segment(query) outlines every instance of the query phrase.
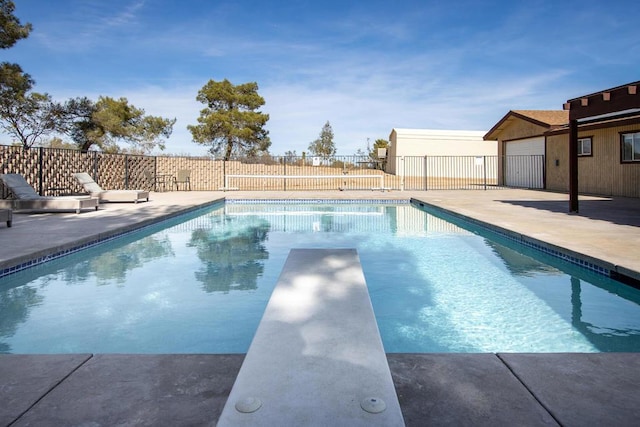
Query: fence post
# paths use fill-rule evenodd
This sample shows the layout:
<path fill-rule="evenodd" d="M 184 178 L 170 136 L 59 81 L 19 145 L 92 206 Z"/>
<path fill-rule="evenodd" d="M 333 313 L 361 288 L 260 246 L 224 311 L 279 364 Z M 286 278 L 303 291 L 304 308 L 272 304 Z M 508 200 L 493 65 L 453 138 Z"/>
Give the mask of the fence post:
<path fill-rule="evenodd" d="M 93 158 L 93 177 L 97 182 L 98 178 L 97 176 L 98 174 L 98 158 L 97 153 L 95 150 L 91 155 Z"/>
<path fill-rule="evenodd" d="M 225 191 L 229 190 L 227 188 L 226 169 L 226 161 L 223 157 L 222 161 L 223 163 L 223 185 L 224 191 Z"/>
<path fill-rule="evenodd" d="M 38 150 L 38 170 L 39 168 L 38 175 L 38 181 L 39 193 L 42 197 L 44 195 L 43 182 L 43 153 L 44 147 L 39 147 Z"/>
<path fill-rule="evenodd" d="M 487 164 L 486 166 L 487 155 L 483 156 L 483 160 L 484 178 L 484 190 L 487 190 Z"/>
<path fill-rule="evenodd" d="M 125 155 L 125 177 L 125 181 L 124 183 L 125 189 L 128 189 L 128 180 L 129 176 L 128 165 L 128 155 Z"/>
<path fill-rule="evenodd" d="M 400 158 L 400 164 L 402 173 L 401 174 L 400 190 L 403 191 L 404 191 L 405 179 L 405 158 L 406 157 L 402 156 Z"/>
<path fill-rule="evenodd" d="M 283 187 L 284 191 L 287 191 L 287 181 L 286 177 L 287 173 L 286 172 L 287 158 L 286 156 L 282 158 L 283 160 L 283 174 L 285 177 L 283 180 Z"/>
<path fill-rule="evenodd" d="M 424 158 L 424 188 L 426 192 L 428 189 L 428 156 L 425 155 Z"/>

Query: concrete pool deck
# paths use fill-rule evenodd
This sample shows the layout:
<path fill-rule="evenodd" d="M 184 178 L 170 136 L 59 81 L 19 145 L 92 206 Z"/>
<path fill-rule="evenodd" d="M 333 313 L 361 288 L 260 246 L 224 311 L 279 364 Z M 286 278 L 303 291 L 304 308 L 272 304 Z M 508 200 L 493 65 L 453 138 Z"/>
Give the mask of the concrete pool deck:
<path fill-rule="evenodd" d="M 640 414 L 640 353 L 560 354 L 386 354 L 406 425 L 637 425 Z M 640 277 L 640 199 L 580 197 L 580 214 L 568 214 L 568 197 L 562 194 L 522 190 L 386 192 L 186 192 L 152 193 L 152 202 L 137 204 L 108 204 L 98 211 L 79 214 L 14 214 L 11 229 L 0 223 L 0 269 L 89 241 L 223 198 L 415 199 L 578 254 L 583 254 L 635 277 Z M 244 355 L 0 355 L 0 425 L 215 425 L 242 363 Z"/>

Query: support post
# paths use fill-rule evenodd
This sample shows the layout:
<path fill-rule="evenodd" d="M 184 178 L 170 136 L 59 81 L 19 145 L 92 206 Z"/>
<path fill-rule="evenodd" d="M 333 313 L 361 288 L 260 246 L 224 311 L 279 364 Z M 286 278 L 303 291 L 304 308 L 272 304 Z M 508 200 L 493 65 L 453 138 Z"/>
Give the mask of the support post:
<path fill-rule="evenodd" d="M 579 211 L 578 192 L 578 123 L 576 119 L 570 120 L 569 147 L 569 210 L 570 213 L 576 213 Z"/>

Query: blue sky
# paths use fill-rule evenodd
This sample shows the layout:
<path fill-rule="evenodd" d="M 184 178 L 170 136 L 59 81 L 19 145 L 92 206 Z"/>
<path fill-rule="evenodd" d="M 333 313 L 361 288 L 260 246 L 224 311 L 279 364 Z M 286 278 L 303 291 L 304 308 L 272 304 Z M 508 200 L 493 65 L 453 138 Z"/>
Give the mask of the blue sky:
<path fill-rule="evenodd" d="M 58 101 L 83 95 L 95 100 L 100 96 L 124 97 L 150 114 L 177 119 L 166 153 L 204 155 L 207 148 L 192 142 L 186 125 L 195 124 L 202 105 L 195 100 L 198 90 L 209 80 L 229 79 L 234 84 L 256 81 L 267 104 L 261 110 L 271 116 L 267 126 L 272 141 L 271 154 L 282 154 L 287 150 L 305 151 L 312 140 L 316 139 L 326 121 L 331 122 L 338 154 L 351 154 L 379 138 L 387 138 L 393 128 L 488 130 L 511 109 L 561 109 L 565 100 L 640 79 L 639 1 L 597 0 L 462 1 L 454 0 L 339 1 L 87 0 L 15 0 L 17 18 L 34 26 L 30 37 L 1 52 L 0 60 L 19 63 L 36 81 L 35 91 L 48 93 Z M 0 134 L 0 143 L 10 143 L 9 137 Z"/>

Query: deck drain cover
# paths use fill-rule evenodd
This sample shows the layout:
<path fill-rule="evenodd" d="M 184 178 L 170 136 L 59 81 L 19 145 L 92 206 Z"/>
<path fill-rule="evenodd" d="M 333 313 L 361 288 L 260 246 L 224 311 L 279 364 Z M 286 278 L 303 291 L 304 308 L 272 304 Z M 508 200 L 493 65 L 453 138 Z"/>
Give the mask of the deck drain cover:
<path fill-rule="evenodd" d="M 256 411 L 263 405 L 260 399 L 252 397 L 248 397 L 240 400 L 236 402 L 235 406 L 236 410 L 242 413 L 251 413 Z"/>
<path fill-rule="evenodd" d="M 361 407 L 364 411 L 375 414 L 383 412 L 386 408 L 386 404 L 382 399 L 375 397 L 367 397 L 361 401 Z"/>

